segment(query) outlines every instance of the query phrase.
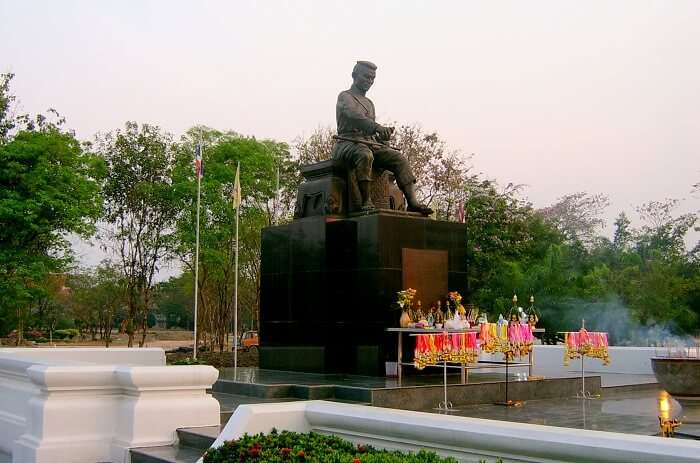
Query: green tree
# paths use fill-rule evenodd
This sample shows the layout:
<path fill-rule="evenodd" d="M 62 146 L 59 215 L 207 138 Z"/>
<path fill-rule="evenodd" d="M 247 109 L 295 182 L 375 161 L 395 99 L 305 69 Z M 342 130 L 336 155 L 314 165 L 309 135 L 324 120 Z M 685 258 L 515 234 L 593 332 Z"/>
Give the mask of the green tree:
<path fill-rule="evenodd" d="M 696 214 L 689 213 L 674 217 L 673 212 L 679 204 L 679 200 L 668 199 L 663 201 L 650 201 L 638 207 L 637 211 L 644 224 L 636 233 L 636 249 L 644 263 L 650 259 L 663 256 L 667 258 L 678 258 L 684 256 L 686 252 L 685 245 L 685 238 L 687 234 L 698 222 L 698 218 Z"/>
<path fill-rule="evenodd" d="M 158 284 L 157 295 L 157 304 L 161 313 L 166 317 L 166 328 L 172 328 L 193 329 L 193 276 L 188 270 L 181 274 L 168 280 Z"/>
<path fill-rule="evenodd" d="M 468 300 L 477 304 L 482 308 L 494 312 L 499 312 L 510 306 L 510 300 L 513 294 L 533 291 L 533 267 L 540 259 L 555 259 L 557 248 L 552 248 L 562 241 L 560 233 L 535 212 L 527 201 L 520 198 L 518 185 L 510 184 L 501 189 L 494 182 L 473 176 L 464 183 L 466 199 L 465 211 L 468 241 L 467 247 L 469 295 Z"/>
<path fill-rule="evenodd" d="M 14 95 L 10 93 L 10 83 L 14 76 L 11 72 L 6 74 L 0 74 L 0 144 L 8 141 L 10 131 L 15 127 L 16 123 L 15 118 L 11 117 L 10 113 L 12 106 L 16 99 Z"/>
<path fill-rule="evenodd" d="M 468 158 L 464 157 L 458 150 L 450 149 L 444 139 L 436 132 L 425 132 L 418 124 L 396 124 L 396 128 L 391 141 L 392 146 L 397 147 L 407 159 L 417 181 L 417 195 L 420 202 L 428 205 L 435 210 L 436 218 L 442 220 L 456 220 L 456 211 L 458 206 L 464 203 L 466 192 L 463 186 L 470 178 L 469 173 L 471 169 L 467 162 Z"/>
<path fill-rule="evenodd" d="M 627 249 L 632 239 L 632 236 L 630 228 L 631 223 L 624 211 L 619 214 L 614 223 L 615 229 L 613 242 L 615 246 L 618 250 L 623 250 Z"/>
<path fill-rule="evenodd" d="M 545 219 L 552 223 L 566 238 L 571 243 L 580 243 L 587 247 L 591 247 L 598 234 L 599 229 L 605 225 L 601 215 L 609 204 L 608 197 L 600 194 L 592 195 L 585 192 L 579 192 L 561 197 L 556 203 L 539 211 Z"/>
<path fill-rule="evenodd" d="M 94 231 L 93 225 L 100 212 L 99 185 L 97 179 L 100 171 L 94 157 L 84 151 L 72 134 L 62 131 L 60 126 L 48 122 L 44 116 L 38 116 L 32 121 L 29 117 L 9 118 L 8 104 L 15 98 L 8 93 L 10 75 L 0 78 L 0 182 L 0 306 L 10 310 L 8 318 L 17 326 L 18 342 L 22 342 L 22 333 L 31 308 L 48 291 L 45 285 L 49 273 L 61 273 L 71 261 L 70 247 L 65 237 L 69 232 L 89 237 Z"/>
<path fill-rule="evenodd" d="M 95 284 L 92 289 L 91 296 L 94 302 L 94 308 L 97 312 L 97 319 L 99 324 L 100 336 L 108 348 L 112 340 L 112 331 L 115 325 L 115 318 L 120 309 L 127 304 L 126 289 L 126 282 L 119 268 L 110 262 L 104 261 L 96 268 L 94 276 Z"/>
<path fill-rule="evenodd" d="M 300 165 L 306 165 L 330 159 L 333 147 L 335 143 L 334 137 L 337 131 L 329 127 L 319 127 L 307 137 L 298 137 L 294 142 L 293 146 L 295 153 Z"/>
<path fill-rule="evenodd" d="M 135 332 L 141 330 L 140 347 L 144 346 L 148 325 L 148 316 L 153 304 L 154 279 L 160 266 L 164 264 L 172 252 L 175 219 L 182 206 L 176 202 L 172 179 L 175 148 L 170 135 L 152 125 L 127 122 L 124 128 L 98 137 L 96 145 L 97 151 L 107 165 L 107 174 L 102 188 L 105 201 L 105 221 L 108 225 L 107 236 L 114 245 L 121 271 L 125 279 L 128 304 L 127 321 L 128 346 L 132 348 Z"/>
<path fill-rule="evenodd" d="M 66 303 L 69 295 L 69 288 L 65 287 L 66 279 L 66 273 L 64 273 L 46 275 L 46 280 L 42 286 L 45 290 L 41 297 L 35 301 L 36 306 L 36 318 L 40 327 L 48 332 L 49 341 L 53 343 L 53 334 L 58 323 L 62 320 L 66 319 L 68 312 Z"/>
<path fill-rule="evenodd" d="M 126 289 L 126 282 L 120 271 L 120 268 L 108 261 L 103 261 L 97 268 L 90 270 L 84 270 L 70 274 L 67 281 L 69 291 L 69 295 L 66 299 L 77 325 L 82 331 L 86 330 L 90 333 L 92 340 L 96 340 L 98 335 L 105 342 L 105 347 L 109 347 L 112 342 L 112 331 L 115 325 L 115 319 L 119 310 L 127 304 Z"/>
<path fill-rule="evenodd" d="M 230 132 L 222 132 L 204 127 L 195 127 L 184 136 L 178 150 L 175 187 L 180 203 L 185 207 L 177 221 L 178 255 L 190 274 L 194 274 L 195 227 L 196 219 L 196 179 L 193 167 L 193 152 L 195 143 L 205 143 L 204 158 L 205 174 L 201 181 L 201 197 L 198 314 L 198 326 L 211 345 L 223 350 L 231 327 L 234 301 L 235 213 L 232 203 L 232 195 L 236 169 L 239 162 L 241 166 L 240 180 L 243 198 L 239 223 L 239 295 L 241 320 L 257 319 L 260 279 L 260 234 L 262 227 L 270 225 L 286 214 L 275 209 L 276 171 L 280 167 L 283 189 L 287 179 L 293 180 L 294 165 L 286 145 L 269 141 L 259 141 Z"/>

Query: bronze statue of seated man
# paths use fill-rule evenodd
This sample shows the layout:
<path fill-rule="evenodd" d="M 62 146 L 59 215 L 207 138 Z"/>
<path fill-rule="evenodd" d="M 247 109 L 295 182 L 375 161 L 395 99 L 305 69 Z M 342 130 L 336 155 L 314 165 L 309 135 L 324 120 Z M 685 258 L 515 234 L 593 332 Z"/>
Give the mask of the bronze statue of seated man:
<path fill-rule="evenodd" d="M 418 212 L 428 216 L 433 210 L 417 201 L 415 189 L 416 180 L 406 158 L 397 150 L 389 146 L 388 143 L 394 128 L 383 126 L 375 122 L 375 109 L 373 103 L 366 95 L 375 80 L 377 66 L 367 61 L 358 61 L 352 72 L 353 83 L 350 89 L 344 91 L 339 94 L 336 107 L 337 135 L 332 154 L 333 159 L 340 161 L 348 168 L 354 168 L 362 201 L 362 209 L 366 211 L 375 209 L 370 196 L 370 187 L 371 173 L 373 165 L 392 172 L 406 199 L 408 211 Z"/>

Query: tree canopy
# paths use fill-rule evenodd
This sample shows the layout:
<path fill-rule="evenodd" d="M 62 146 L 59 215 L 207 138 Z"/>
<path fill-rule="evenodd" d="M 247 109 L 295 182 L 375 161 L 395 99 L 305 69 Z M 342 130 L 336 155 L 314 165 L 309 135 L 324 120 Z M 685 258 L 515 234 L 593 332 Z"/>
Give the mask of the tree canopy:
<path fill-rule="evenodd" d="M 192 327 L 197 178 L 193 166 L 195 144 L 204 145 L 201 195 L 198 324 L 207 344 L 224 350 L 231 330 L 235 245 L 239 247 L 239 311 L 241 326 L 256 327 L 260 295 L 261 228 L 291 220 L 301 165 L 329 158 L 333 144 L 333 129 L 319 128 L 308 137 L 297 139 L 293 145 L 195 125 L 178 139 L 155 125 L 127 122 L 124 127 L 97 136 L 94 143 L 82 144 L 63 127 L 63 118 L 53 109 L 46 115 L 15 115 L 15 96 L 10 93 L 11 74 L 0 75 L 0 336 L 16 327 L 19 343 L 25 329 L 35 325 L 53 332 L 57 325 L 71 325 L 95 338 L 99 334 L 108 346 L 113 328 L 122 325 L 129 335 L 130 346 L 139 332 L 142 346 L 153 310 L 166 313 L 168 326 Z M 398 124 L 391 144 L 401 148 L 416 175 L 419 199 L 432 206 L 437 220 L 464 221 L 467 235 L 468 289 L 465 299 L 495 318 L 509 308 L 514 293 L 523 301 L 533 294 L 548 332 L 575 329 L 584 317 L 588 328 L 610 331 L 613 342 L 645 344 L 669 335 L 697 334 L 700 323 L 700 242 L 688 247 L 690 233 L 700 231 L 698 211 L 679 213 L 679 200 L 651 201 L 618 215 L 609 238 L 602 234 L 608 197 L 594 192 L 571 192 L 539 210 L 523 197 L 523 187 L 513 182 L 504 186 L 472 170 L 470 158 L 451 148 L 437 133 L 413 124 Z M 71 234 L 95 238 L 112 252 L 112 260 L 92 269 L 76 269 L 67 237 Z M 242 200 L 239 210 L 239 241 L 235 241 L 235 213 L 232 198 L 236 168 L 239 163 Z M 157 282 L 158 271 L 174 260 L 182 266 L 183 273 L 166 282 Z M 700 196 L 700 183 L 688 187 L 690 195 Z"/>
<path fill-rule="evenodd" d="M 152 308 L 154 280 L 160 267 L 171 254 L 175 245 L 173 231 L 177 214 L 180 207 L 176 200 L 172 177 L 174 168 L 175 150 L 171 137 L 156 126 L 127 122 L 124 129 L 99 136 L 96 145 L 97 151 L 105 163 L 107 172 L 102 187 L 105 203 L 104 220 L 107 224 L 106 233 L 116 252 L 126 283 L 128 308 L 127 331 L 131 347 L 137 329 L 141 331 L 140 346 L 145 342 L 149 312 Z"/>
<path fill-rule="evenodd" d="M 12 311 L 17 324 L 21 326 L 31 305 L 46 292 L 44 283 L 49 274 L 63 271 L 71 261 L 71 250 L 66 237 L 70 232 L 87 236 L 94 231 L 93 225 L 100 213 L 99 164 L 92 155 L 86 153 L 72 134 L 62 130 L 60 126 L 46 122 L 46 118 L 38 117 L 40 124 L 26 123 L 30 117 L 11 118 L 8 106 L 15 98 L 8 93 L 10 76 L 3 76 L 0 80 L 0 295 L 4 309 Z"/>
<path fill-rule="evenodd" d="M 190 275 L 194 274 L 194 264 L 197 182 L 192 162 L 195 143 L 204 143 L 203 161 L 205 173 L 201 181 L 200 244 L 199 267 L 199 309 L 201 326 L 211 342 L 222 348 L 232 321 L 233 308 L 235 239 L 235 210 L 232 199 L 237 165 L 241 163 L 240 181 L 242 196 L 239 224 L 239 297 L 242 320 L 256 320 L 259 303 L 260 271 L 260 234 L 262 228 L 291 215 L 291 200 L 276 199 L 277 176 L 279 172 L 282 195 L 290 182 L 294 184 L 296 172 L 286 145 L 268 140 L 260 141 L 231 132 L 226 133 L 205 127 L 194 127 L 184 136 L 179 145 L 174 176 L 174 187 L 182 209 L 177 220 L 177 254 Z"/>

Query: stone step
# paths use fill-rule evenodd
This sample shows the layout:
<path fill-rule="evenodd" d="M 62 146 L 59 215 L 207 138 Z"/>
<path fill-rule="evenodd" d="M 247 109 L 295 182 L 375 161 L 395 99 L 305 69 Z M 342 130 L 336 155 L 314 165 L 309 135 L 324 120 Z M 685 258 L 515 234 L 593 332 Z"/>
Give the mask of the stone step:
<path fill-rule="evenodd" d="M 233 411 L 221 411 L 222 421 L 221 426 L 198 427 L 190 428 L 182 428 L 177 430 L 179 443 L 170 446 L 166 446 L 135 448 L 130 450 L 131 459 L 131 463 L 195 463 L 213 443 L 216 439 L 230 417 Z"/>
<path fill-rule="evenodd" d="M 212 426 L 208 427 L 186 428 L 177 429 L 177 432 L 180 445 L 183 446 L 199 449 L 203 452 L 211 446 L 218 436 L 222 428 L 218 426 Z"/>
<path fill-rule="evenodd" d="M 179 443 L 174 445 L 168 446 L 137 448 L 130 450 L 131 458 L 131 463 L 195 463 L 213 443 L 220 433 L 221 427 L 217 426 L 209 426 L 211 427 L 183 428 L 177 430 Z"/>
<path fill-rule="evenodd" d="M 220 413 L 220 421 L 222 429 L 227 423 L 231 417 L 233 413 L 233 410 L 222 410 Z"/>
<path fill-rule="evenodd" d="M 148 447 L 130 449 L 130 463 L 196 463 L 199 458 L 203 455 L 204 450 L 180 445 L 174 445 L 170 446 Z"/>
<path fill-rule="evenodd" d="M 307 400 L 319 400 L 328 399 L 334 397 L 334 385 L 310 385 L 288 384 L 263 384 L 245 383 L 228 380 L 223 380 L 219 379 L 212 387 L 213 392 L 267 399 L 288 399 L 293 398 Z"/>
<path fill-rule="evenodd" d="M 296 399 L 307 400 L 330 400 L 337 399 L 361 403 L 370 403 L 372 399 L 372 389 L 370 388 L 348 386 L 328 385 L 284 384 L 262 384 L 248 383 L 218 379 L 211 389 L 216 393 L 272 400 L 279 399 L 292 400 Z"/>

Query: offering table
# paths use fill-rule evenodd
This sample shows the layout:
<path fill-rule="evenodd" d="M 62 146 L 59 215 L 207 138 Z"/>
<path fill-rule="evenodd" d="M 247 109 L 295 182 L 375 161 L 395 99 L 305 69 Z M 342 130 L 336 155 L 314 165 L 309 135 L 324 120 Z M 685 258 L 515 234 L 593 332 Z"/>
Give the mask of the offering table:
<path fill-rule="evenodd" d="M 411 328 L 387 328 L 386 331 L 397 333 L 397 375 L 399 386 L 402 384 L 402 366 L 414 366 L 414 362 L 403 362 L 403 337 L 405 334 L 412 335 L 422 335 L 446 333 L 449 334 L 472 333 L 478 333 L 480 328 L 475 328 L 457 329 L 447 329 L 443 328 L 439 329 Z M 474 364 L 459 363 L 458 365 L 449 365 L 448 368 L 459 368 L 461 371 L 461 383 L 465 385 L 468 381 L 468 370 L 472 369 L 495 368 L 504 368 L 507 362 L 479 361 Z M 528 355 L 528 363 L 518 363 L 508 362 L 508 367 L 528 367 L 529 376 L 532 376 L 532 370 L 534 358 L 532 350 Z M 541 328 L 535 328 L 532 333 L 543 333 L 545 330 Z M 437 364 L 434 366 L 443 366 Z"/>

